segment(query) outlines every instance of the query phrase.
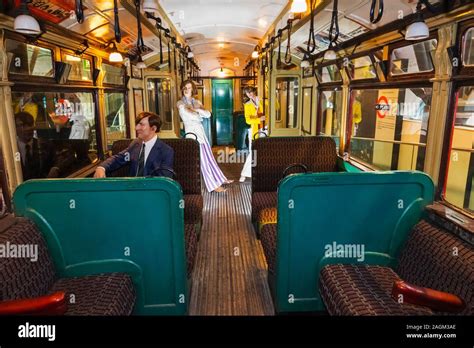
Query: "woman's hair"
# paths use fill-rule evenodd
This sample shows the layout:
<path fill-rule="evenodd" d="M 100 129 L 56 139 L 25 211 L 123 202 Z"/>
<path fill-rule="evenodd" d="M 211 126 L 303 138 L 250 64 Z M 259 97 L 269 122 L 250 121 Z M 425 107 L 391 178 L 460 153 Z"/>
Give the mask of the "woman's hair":
<path fill-rule="evenodd" d="M 197 88 L 195 82 L 190 79 L 186 79 L 188 80 L 184 80 L 181 84 L 181 91 L 184 96 L 184 89 L 187 84 L 191 84 L 192 86 L 192 95 L 194 96 L 198 94 L 197 92 Z"/>
<path fill-rule="evenodd" d="M 257 95 L 257 88 L 253 86 L 247 86 L 243 89 L 244 93 L 254 93 L 252 94 Z"/>

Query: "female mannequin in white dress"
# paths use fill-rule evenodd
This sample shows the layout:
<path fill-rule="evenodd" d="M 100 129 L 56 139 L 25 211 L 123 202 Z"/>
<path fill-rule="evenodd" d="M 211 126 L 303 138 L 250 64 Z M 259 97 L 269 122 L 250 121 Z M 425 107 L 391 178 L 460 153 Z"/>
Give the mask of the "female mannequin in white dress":
<path fill-rule="evenodd" d="M 208 191 L 222 192 L 226 190 L 221 186 L 224 184 L 230 184 L 234 180 L 228 180 L 224 175 L 218 165 L 214 157 L 202 124 L 202 118 L 209 118 L 212 114 L 203 108 L 201 102 L 193 97 L 196 93 L 196 88 L 192 80 L 187 80 L 182 82 L 181 87 L 183 98 L 177 104 L 180 116 L 184 124 L 186 133 L 192 133 L 196 134 L 200 147 L 201 171 L 206 187 Z M 194 137 L 192 135 L 188 135 L 189 139 Z"/>

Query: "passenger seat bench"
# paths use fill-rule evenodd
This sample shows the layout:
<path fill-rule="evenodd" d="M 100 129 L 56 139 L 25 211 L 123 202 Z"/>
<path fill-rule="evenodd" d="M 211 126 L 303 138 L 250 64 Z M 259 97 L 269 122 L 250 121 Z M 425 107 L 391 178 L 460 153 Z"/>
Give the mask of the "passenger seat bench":
<path fill-rule="evenodd" d="M 346 173 L 336 172 L 296 174 L 282 179 L 278 188 L 278 217 L 273 209 L 263 209 L 260 213 L 260 239 L 268 266 L 268 281 L 277 313 L 312 311 L 324 311 L 325 307 L 318 290 L 318 283 L 321 269 L 328 264 L 342 263 L 362 265 L 361 263 L 389 267 L 396 263 L 398 254 L 411 229 L 421 218 L 425 206 L 432 203 L 434 187 L 431 179 L 423 172 L 382 172 Z M 348 246 L 354 253 L 341 256 L 334 251 L 341 246 Z M 353 197 L 358 197 L 355 205 Z"/>
<path fill-rule="evenodd" d="M 185 224 L 194 224 L 196 227 L 196 233 L 199 235 L 202 223 L 203 199 L 201 189 L 200 154 L 200 147 L 198 142 L 193 139 L 159 139 L 174 149 L 174 170 L 176 174 L 175 180 L 181 185 L 183 191 L 185 207 L 184 212 Z M 114 155 L 126 149 L 133 140 L 131 139 L 122 139 L 114 142 L 112 148 L 112 154 Z M 127 165 L 112 173 L 112 177 L 127 177 L 129 174 Z"/>
<path fill-rule="evenodd" d="M 253 152 L 256 152 L 256 166 L 252 167 L 252 220 L 259 234 L 260 227 L 258 223 L 264 218 L 267 224 L 273 221 L 267 218 L 273 217 L 276 224 L 277 190 L 278 184 L 283 177 L 283 173 L 291 164 L 303 164 L 307 167 L 309 172 L 336 172 L 345 170 L 339 165 L 335 141 L 331 137 L 276 137 L 260 138 L 254 141 L 252 145 Z M 302 170 L 295 168 L 290 172 L 291 174 Z M 260 217 L 262 210 L 268 210 L 264 213 L 264 217 Z"/>
<path fill-rule="evenodd" d="M 8 300 L 28 299 L 35 298 L 59 291 L 65 292 L 67 309 L 64 315 L 75 315 L 122 316 L 131 314 L 136 300 L 135 291 L 131 277 L 125 273 L 104 273 L 79 277 L 63 278 L 59 276 L 55 268 L 43 237 L 33 222 L 25 218 L 14 218 L 14 223 L 0 233 L 0 245 L 18 246 L 23 245 L 37 247 L 37 260 L 24 257 L 0 257 L 0 308 Z M 70 301 L 70 295 L 74 295 L 74 301 Z"/>
<path fill-rule="evenodd" d="M 184 224 L 183 197 L 181 186 L 169 177 L 152 178 L 118 178 L 111 180 L 102 180 L 90 178 L 43 180 L 29 180 L 17 187 L 13 196 L 15 216 L 27 218 L 34 222 L 43 237 L 48 249 L 58 277 L 67 279 L 56 284 L 54 290 L 74 288 L 81 296 L 86 296 L 84 292 L 97 285 L 89 276 L 106 273 L 127 274 L 131 278 L 136 296 L 133 314 L 142 315 L 183 315 L 187 313 L 189 300 L 190 278 L 197 242 L 194 226 Z M 106 281 L 112 285 L 117 281 L 112 279 Z M 73 281 L 69 279 L 78 277 L 82 280 Z M 105 297 L 109 290 L 103 287 Z M 94 296 L 89 296 L 90 301 L 94 301 Z"/>
<path fill-rule="evenodd" d="M 364 316 L 391 315 L 426 315 L 455 314 L 436 311 L 426 306 L 406 303 L 399 303 L 392 295 L 392 288 L 396 280 L 402 280 L 411 284 L 459 296 L 466 304 L 465 309 L 458 315 L 474 315 L 474 243 L 473 220 L 464 216 L 471 226 L 470 231 L 466 230 L 467 224 L 461 225 L 455 220 L 442 216 L 442 208 L 438 204 L 427 207 L 427 217 L 421 220 L 412 230 L 403 248 L 395 271 L 388 267 L 374 265 L 350 264 L 335 264 L 325 266 L 321 271 L 319 282 L 319 291 L 329 314 L 334 315 Z"/>

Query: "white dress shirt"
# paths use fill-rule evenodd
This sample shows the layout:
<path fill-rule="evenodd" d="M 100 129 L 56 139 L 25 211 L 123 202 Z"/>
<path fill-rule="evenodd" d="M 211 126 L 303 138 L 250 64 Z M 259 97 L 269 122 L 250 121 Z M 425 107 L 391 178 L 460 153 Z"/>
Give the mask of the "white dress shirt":
<path fill-rule="evenodd" d="M 145 155 L 144 160 L 146 165 L 146 163 L 147 159 L 151 151 L 151 150 L 155 144 L 157 140 L 157 136 L 156 134 L 153 138 L 146 142 L 144 142 L 145 146 Z M 143 144 L 142 142 L 142 146 L 143 148 Z"/>

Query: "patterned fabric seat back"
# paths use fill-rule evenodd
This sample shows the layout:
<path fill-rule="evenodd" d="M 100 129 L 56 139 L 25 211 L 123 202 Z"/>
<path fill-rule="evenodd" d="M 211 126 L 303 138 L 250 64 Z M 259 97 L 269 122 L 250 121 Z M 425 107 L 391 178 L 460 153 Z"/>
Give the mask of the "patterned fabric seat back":
<path fill-rule="evenodd" d="M 0 246 L 5 254 L 0 257 L 0 300 L 8 300 L 26 298 L 30 298 L 44 295 L 49 291 L 56 280 L 56 271 L 47 249 L 45 241 L 36 226 L 29 220 L 22 218 L 16 218 L 16 223 L 0 234 Z"/>
<path fill-rule="evenodd" d="M 252 192 L 267 192 L 276 191 L 280 180 L 283 178 L 283 171 L 292 164 L 298 163 L 306 165 L 309 172 L 333 172 L 338 171 L 336 145 L 333 139 L 329 137 L 271 137 L 267 138 L 259 138 L 252 143 L 253 159 L 256 163 L 252 170 Z M 296 169 L 292 172 L 301 172 L 301 170 Z"/>
<path fill-rule="evenodd" d="M 402 280 L 421 286 L 458 295 L 465 301 L 467 306 L 461 315 L 474 315 L 474 249 L 473 245 L 433 223 L 422 220 L 413 229 L 401 253 L 398 268 L 398 274 Z"/>
<path fill-rule="evenodd" d="M 193 139 L 159 139 L 174 149 L 174 170 L 176 174 L 175 180 L 179 182 L 183 190 L 183 194 L 201 194 L 200 152 L 200 147 L 198 142 Z M 123 139 L 114 142 L 112 149 L 112 154 L 114 155 L 126 149 L 132 141 L 131 139 Z M 125 177 L 129 175 L 129 171 L 128 166 L 125 166 L 114 172 L 111 176 L 118 177 Z"/>

